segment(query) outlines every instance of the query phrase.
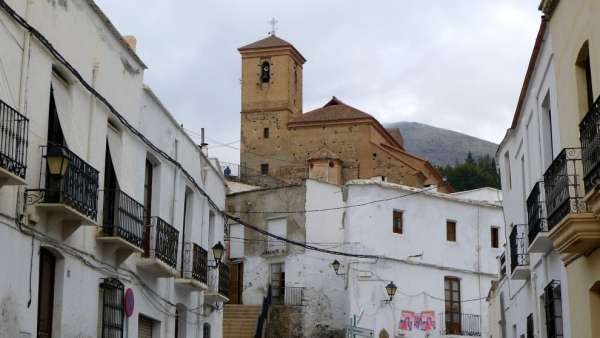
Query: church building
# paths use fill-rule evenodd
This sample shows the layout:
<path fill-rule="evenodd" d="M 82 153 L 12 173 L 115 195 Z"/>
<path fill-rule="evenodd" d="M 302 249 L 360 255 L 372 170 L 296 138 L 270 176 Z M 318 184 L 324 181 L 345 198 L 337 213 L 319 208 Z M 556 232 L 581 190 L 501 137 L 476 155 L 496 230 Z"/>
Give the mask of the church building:
<path fill-rule="evenodd" d="M 453 192 L 452 188 L 429 162 L 409 153 L 404 149 L 402 135 L 398 129 L 386 129 L 372 116 L 343 102 L 334 96 L 320 108 L 303 113 L 303 66 L 306 60 L 293 45 L 272 33 L 269 37 L 239 48 L 242 60 L 241 131 L 241 179 L 252 184 L 265 184 L 264 178 L 273 177 L 289 183 L 295 183 L 309 177 L 341 186 L 349 180 L 378 177 L 382 180 L 415 187 L 436 186 L 440 192 Z"/>

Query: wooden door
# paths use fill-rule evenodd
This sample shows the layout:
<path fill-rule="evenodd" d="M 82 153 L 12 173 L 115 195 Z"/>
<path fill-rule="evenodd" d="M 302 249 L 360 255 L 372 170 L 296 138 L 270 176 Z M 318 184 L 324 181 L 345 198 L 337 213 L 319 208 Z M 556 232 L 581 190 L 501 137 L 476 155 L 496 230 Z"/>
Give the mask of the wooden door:
<path fill-rule="evenodd" d="M 56 259 L 50 252 L 41 248 L 40 253 L 39 288 L 38 299 L 38 314 L 37 337 L 40 338 L 52 338 L 52 323 L 53 317 L 54 295 Z"/>
<path fill-rule="evenodd" d="M 461 330 L 461 316 L 460 283 L 460 279 L 453 277 L 445 277 L 445 322 L 447 334 L 460 334 Z"/>
<path fill-rule="evenodd" d="M 230 263 L 229 292 L 229 300 L 230 298 L 229 304 L 242 304 L 243 280 L 243 262 Z"/>

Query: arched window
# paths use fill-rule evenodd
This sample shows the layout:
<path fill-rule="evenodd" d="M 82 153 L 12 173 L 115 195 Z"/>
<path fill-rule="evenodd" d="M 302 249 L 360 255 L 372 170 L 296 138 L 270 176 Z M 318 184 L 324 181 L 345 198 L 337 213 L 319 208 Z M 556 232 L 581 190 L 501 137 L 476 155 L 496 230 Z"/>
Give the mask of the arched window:
<path fill-rule="evenodd" d="M 268 61 L 264 61 L 261 66 L 261 82 L 264 83 L 268 83 L 270 80 L 270 75 L 271 77 L 270 70 L 270 64 Z"/>

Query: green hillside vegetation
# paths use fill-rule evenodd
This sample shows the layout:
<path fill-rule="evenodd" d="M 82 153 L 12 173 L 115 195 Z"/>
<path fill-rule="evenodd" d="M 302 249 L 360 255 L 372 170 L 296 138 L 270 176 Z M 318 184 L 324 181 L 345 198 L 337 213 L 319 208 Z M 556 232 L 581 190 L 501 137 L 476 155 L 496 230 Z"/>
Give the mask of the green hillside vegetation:
<path fill-rule="evenodd" d="M 475 159 L 470 151 L 464 162 L 460 164 L 442 166 L 438 167 L 438 170 L 457 191 L 463 191 L 475 189 L 483 187 L 490 187 L 500 189 L 500 179 L 497 173 L 494 159 L 491 156 L 487 155 Z"/>

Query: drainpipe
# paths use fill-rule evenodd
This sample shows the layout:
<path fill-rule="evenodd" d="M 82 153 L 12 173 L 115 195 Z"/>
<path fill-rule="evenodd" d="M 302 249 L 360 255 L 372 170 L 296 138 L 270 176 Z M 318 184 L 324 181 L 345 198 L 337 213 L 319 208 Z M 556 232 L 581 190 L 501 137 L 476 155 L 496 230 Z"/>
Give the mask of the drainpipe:
<path fill-rule="evenodd" d="M 90 94 L 89 109 L 90 113 L 88 123 L 88 137 L 87 144 L 86 159 L 90 162 L 91 150 L 92 140 L 93 120 L 95 109 L 95 103 L 96 99 L 95 99 L 94 95 Z M 97 76 L 100 67 L 98 62 L 95 62 L 92 71 L 92 80 L 91 84 L 93 88 L 96 88 Z"/>

